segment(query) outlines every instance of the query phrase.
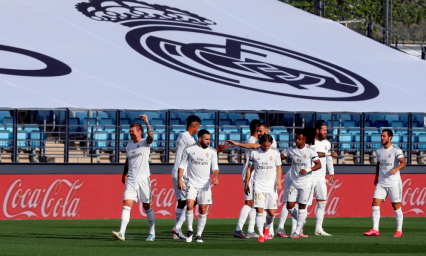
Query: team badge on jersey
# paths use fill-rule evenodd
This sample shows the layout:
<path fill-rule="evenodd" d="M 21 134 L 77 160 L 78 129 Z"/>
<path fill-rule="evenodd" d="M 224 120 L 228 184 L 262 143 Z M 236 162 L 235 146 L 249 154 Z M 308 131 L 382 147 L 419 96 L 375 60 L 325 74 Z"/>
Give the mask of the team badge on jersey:
<path fill-rule="evenodd" d="M 388 154 L 388 158 L 392 157 L 391 156 L 391 154 Z"/>
<path fill-rule="evenodd" d="M 327 146 L 325 146 L 325 150 L 327 150 Z"/>
<path fill-rule="evenodd" d="M 304 156 L 305 159 L 307 157 L 305 153 Z"/>
<path fill-rule="evenodd" d="M 208 155 L 210 154 L 206 153 L 206 157 L 210 156 Z"/>
<path fill-rule="evenodd" d="M 269 159 L 272 161 L 273 159 L 273 157 L 271 155 Z"/>

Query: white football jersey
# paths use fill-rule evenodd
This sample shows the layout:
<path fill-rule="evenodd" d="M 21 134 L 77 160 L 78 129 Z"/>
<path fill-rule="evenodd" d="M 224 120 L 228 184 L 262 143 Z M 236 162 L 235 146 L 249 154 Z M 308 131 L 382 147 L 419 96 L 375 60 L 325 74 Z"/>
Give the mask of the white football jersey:
<path fill-rule="evenodd" d="M 334 175 L 334 169 L 333 160 L 331 156 L 324 156 L 326 157 L 319 158 L 321 163 L 321 167 L 318 171 L 312 172 L 312 179 L 315 181 L 321 181 L 325 179 L 326 171 L 327 169 L 330 175 Z M 315 144 L 310 146 L 310 148 L 317 152 L 326 153 L 330 153 L 331 145 L 329 141 L 325 139 L 321 141 L 315 140 Z"/>
<path fill-rule="evenodd" d="M 217 153 L 215 149 L 210 146 L 204 149 L 196 144 L 187 147 L 183 152 L 179 167 L 180 168 L 187 169 L 188 182 L 188 186 L 196 188 L 205 188 L 210 186 L 210 171 L 218 170 L 218 164 Z"/>
<path fill-rule="evenodd" d="M 247 169 L 249 164 L 250 154 L 252 150 L 248 149 L 245 149 L 245 157 L 246 161 L 244 165 L 242 175 L 242 179 L 244 180 L 246 175 Z M 258 141 L 255 137 L 251 136 L 246 140 L 245 144 L 254 144 L 258 143 Z"/>
<path fill-rule="evenodd" d="M 126 155 L 128 162 L 128 181 L 134 182 L 138 182 L 143 180 L 150 176 L 149 162 L 150 148 L 150 144 L 146 143 L 146 138 L 136 143 L 130 142 L 126 147 Z"/>
<path fill-rule="evenodd" d="M 400 172 L 399 171 L 393 175 L 390 175 L 389 172 L 400 164 L 398 159 L 403 158 L 404 154 L 400 148 L 392 144 L 388 149 L 385 149 L 384 146 L 381 147 L 376 150 L 377 154 L 378 161 L 380 166 L 379 173 L 379 183 L 383 187 L 392 187 L 396 185 L 401 181 Z"/>
<path fill-rule="evenodd" d="M 195 144 L 196 142 L 193 136 L 192 137 L 187 130 L 179 135 L 176 141 L 176 150 L 174 166 L 172 172 L 172 178 L 178 179 L 178 170 L 180 161 L 182 157 L 182 154 L 185 148 L 188 146 Z M 184 169 L 184 172 L 183 177 L 186 177 L 187 175 L 186 169 Z"/>
<path fill-rule="evenodd" d="M 292 162 L 291 166 L 289 170 L 290 175 L 291 179 L 295 186 L 305 186 L 312 183 L 312 172 L 307 173 L 303 175 L 300 174 L 300 171 L 303 169 L 311 168 L 313 162 L 319 159 L 317 154 L 314 150 L 310 148 L 305 146 L 304 148 L 300 149 L 296 146 L 291 146 L 283 153 L 287 158 L 291 158 Z"/>
<path fill-rule="evenodd" d="M 255 167 L 252 173 L 253 177 L 253 190 L 257 192 L 270 193 L 276 192 L 276 188 L 275 186 L 277 174 L 277 166 L 281 166 L 282 164 L 280 153 L 277 149 L 272 147 L 266 152 L 259 148 L 252 150 L 250 154 L 250 161 L 249 165 Z"/>

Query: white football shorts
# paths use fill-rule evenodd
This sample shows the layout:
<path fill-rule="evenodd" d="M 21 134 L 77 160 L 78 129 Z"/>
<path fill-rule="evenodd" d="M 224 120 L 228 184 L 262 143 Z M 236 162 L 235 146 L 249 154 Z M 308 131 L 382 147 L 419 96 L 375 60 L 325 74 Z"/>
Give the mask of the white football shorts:
<path fill-rule="evenodd" d="M 277 209 L 277 205 L 278 197 L 276 192 L 271 193 L 267 193 L 259 192 L 254 191 L 254 202 L 253 206 L 254 208 L 271 209 Z"/>
<path fill-rule="evenodd" d="M 196 188 L 189 186 L 188 185 L 187 192 L 187 200 L 191 199 L 192 200 L 196 200 L 198 205 L 211 205 L 213 201 L 212 198 L 212 196 L 211 187 L 209 186 L 205 188 Z"/>
<path fill-rule="evenodd" d="M 318 181 L 313 180 L 312 182 L 313 186 L 313 193 L 315 194 L 316 200 L 327 200 L 327 186 L 325 178 L 324 180 Z M 312 205 L 313 197 L 312 195 L 310 202 L 309 201 L 308 205 Z"/>
<path fill-rule="evenodd" d="M 291 182 L 290 174 L 286 174 L 284 178 L 284 182 L 283 195 L 282 199 L 284 203 L 287 202 L 288 196 L 288 192 L 291 191 L 287 189 L 290 188 L 292 181 Z"/>
<path fill-rule="evenodd" d="M 249 183 L 249 191 L 248 196 L 245 192 L 245 184 L 244 180 L 242 181 L 243 187 L 243 189 L 245 200 L 253 200 L 253 180 L 254 179 L 250 178 Z"/>
<path fill-rule="evenodd" d="M 399 183 L 392 187 L 383 187 L 379 184 L 377 185 L 375 189 L 373 198 L 382 199 L 384 200 L 388 195 L 392 203 L 400 203 L 402 199 L 402 185 L 401 181 L 399 181 L 397 182 Z"/>
<path fill-rule="evenodd" d="M 182 190 L 179 189 L 178 184 L 178 179 L 176 178 L 172 178 L 173 182 L 175 196 L 176 200 L 180 200 L 185 201 L 187 196 L 187 185 L 188 179 L 183 177 L 182 176 L 182 180 L 184 185 L 184 189 Z"/>
<path fill-rule="evenodd" d="M 295 186 L 293 182 L 288 189 L 287 193 L 288 195 L 287 202 L 296 202 L 300 204 L 308 205 L 312 201 L 313 191 L 313 187 L 312 183 L 308 184 L 304 186 Z"/>
<path fill-rule="evenodd" d="M 123 200 L 134 200 L 134 204 L 138 202 L 138 200 L 145 204 L 148 204 L 152 202 L 151 184 L 150 177 L 147 177 L 147 178 L 141 181 L 137 182 L 131 182 L 127 181 L 125 187 L 124 195 L 123 196 Z"/>

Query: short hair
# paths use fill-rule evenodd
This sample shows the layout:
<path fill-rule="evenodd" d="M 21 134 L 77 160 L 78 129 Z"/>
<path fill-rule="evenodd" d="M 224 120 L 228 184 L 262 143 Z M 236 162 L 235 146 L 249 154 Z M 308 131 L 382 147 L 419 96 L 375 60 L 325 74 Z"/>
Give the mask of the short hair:
<path fill-rule="evenodd" d="M 206 134 L 210 134 L 210 132 L 205 129 L 200 129 L 202 130 L 199 130 L 197 134 L 198 138 L 200 138 L 204 135 Z"/>
<path fill-rule="evenodd" d="M 381 132 L 384 133 L 382 132 L 387 132 L 387 134 L 389 137 L 393 137 L 393 131 L 389 129 L 385 129 Z"/>
<path fill-rule="evenodd" d="M 326 123 L 322 121 L 318 121 L 315 125 L 315 129 L 321 130 L 321 127 L 325 125 L 326 127 Z"/>
<path fill-rule="evenodd" d="M 273 138 L 272 136 L 268 134 L 266 134 L 262 135 L 259 139 L 259 144 L 261 144 L 265 142 L 269 142 L 272 143 L 274 139 Z"/>
<path fill-rule="evenodd" d="M 298 135 L 302 135 L 306 137 L 306 135 L 303 129 L 296 129 L 295 131 L 296 137 Z"/>
<path fill-rule="evenodd" d="M 304 128 L 304 132 L 303 133 L 305 134 L 306 138 L 306 143 L 312 143 L 314 146 L 315 142 L 316 129 L 312 127 L 309 126 Z"/>
<path fill-rule="evenodd" d="M 268 129 L 269 129 L 269 125 L 265 122 L 263 122 L 258 126 L 262 126 Z"/>
<path fill-rule="evenodd" d="M 190 116 L 186 119 L 187 125 L 188 128 L 193 122 L 196 122 L 201 123 L 201 119 L 197 116 L 196 115 L 192 115 Z"/>
<path fill-rule="evenodd" d="M 258 120 L 252 120 L 250 124 L 250 132 L 252 133 L 256 132 L 257 128 L 260 126 L 261 122 Z"/>
<path fill-rule="evenodd" d="M 139 128 L 143 133 L 143 128 L 141 124 L 139 123 L 131 123 L 130 126 L 130 128 L 136 127 L 140 127 Z"/>

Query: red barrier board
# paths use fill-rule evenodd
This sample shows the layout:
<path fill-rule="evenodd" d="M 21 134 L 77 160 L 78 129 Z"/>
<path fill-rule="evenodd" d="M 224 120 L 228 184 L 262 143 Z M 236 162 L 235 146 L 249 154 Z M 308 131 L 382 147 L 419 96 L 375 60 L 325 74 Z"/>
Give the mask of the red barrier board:
<path fill-rule="evenodd" d="M 121 216 L 124 186 L 121 182 L 121 175 L 78 174 L 52 175 L 37 174 L 39 175 L 0 175 L 0 194 L 2 209 L 0 213 L 0 219 L 79 219 L 120 218 Z M 326 217 L 371 217 L 371 206 L 374 189 L 374 174 L 345 174 L 343 175 L 335 175 L 335 183 L 328 186 L 328 201 L 326 209 Z M 220 175 L 220 184 L 212 187 L 213 197 L 213 205 L 208 208 L 208 218 L 237 218 L 244 203 L 241 175 L 235 174 Z M 402 208 L 405 216 L 426 216 L 426 174 L 402 174 L 403 187 Z M 174 218 L 176 204 L 171 175 L 151 175 L 153 200 L 153 206 L 157 218 Z M 388 199 L 381 205 L 381 216 L 396 216 Z M 145 218 L 146 216 L 140 203 L 132 207 L 131 218 Z M 314 217 L 316 204 L 314 199 L 313 205 L 308 207 L 309 217 Z M 282 206 L 282 191 L 279 191 L 279 208 L 277 212 L 277 218 Z"/>

